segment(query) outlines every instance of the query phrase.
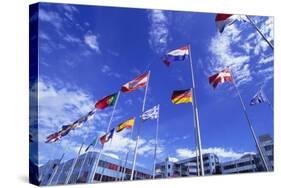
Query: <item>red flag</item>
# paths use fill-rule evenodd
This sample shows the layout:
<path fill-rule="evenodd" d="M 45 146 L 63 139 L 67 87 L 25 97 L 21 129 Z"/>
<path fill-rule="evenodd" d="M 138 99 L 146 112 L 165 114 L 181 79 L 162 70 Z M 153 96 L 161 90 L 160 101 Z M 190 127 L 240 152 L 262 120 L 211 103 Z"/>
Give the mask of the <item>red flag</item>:
<path fill-rule="evenodd" d="M 114 93 L 114 94 L 107 96 L 98 101 L 95 105 L 95 109 L 96 108 L 100 110 L 107 108 L 105 107 L 113 106 L 115 104 L 117 97 L 118 93 Z"/>
<path fill-rule="evenodd" d="M 215 89 L 216 87 L 219 83 L 224 83 L 226 81 L 232 81 L 232 76 L 229 70 L 230 69 L 225 68 L 227 69 L 225 69 L 220 72 L 213 75 L 209 77 L 209 84 L 211 84 Z"/>
<path fill-rule="evenodd" d="M 149 73 L 144 73 L 133 80 L 123 85 L 121 89 L 122 92 L 130 92 L 146 86 L 149 78 Z"/>
<path fill-rule="evenodd" d="M 44 142 L 46 143 L 55 142 L 59 140 L 62 136 L 61 136 L 60 132 L 56 132 L 50 135 L 45 139 L 48 139 Z"/>
<path fill-rule="evenodd" d="M 217 14 L 215 20 L 217 27 L 218 28 L 220 33 L 222 33 L 224 31 L 225 27 L 232 24 L 236 21 L 241 21 L 248 22 L 248 19 L 243 15 L 224 14 Z"/>
<path fill-rule="evenodd" d="M 111 139 L 112 139 L 114 132 L 115 129 L 114 128 L 112 129 L 107 133 L 98 139 L 100 139 L 100 142 L 102 145 L 109 141 Z"/>

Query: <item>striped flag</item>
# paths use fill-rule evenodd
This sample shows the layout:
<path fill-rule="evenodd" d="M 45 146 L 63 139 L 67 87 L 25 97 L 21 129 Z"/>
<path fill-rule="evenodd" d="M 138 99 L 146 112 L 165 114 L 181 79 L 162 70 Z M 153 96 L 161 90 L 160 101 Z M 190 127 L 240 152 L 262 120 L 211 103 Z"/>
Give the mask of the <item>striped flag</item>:
<path fill-rule="evenodd" d="M 267 99 L 262 90 L 261 88 L 254 96 L 251 100 L 250 103 L 250 105 L 254 105 L 262 103 L 267 102 Z"/>
<path fill-rule="evenodd" d="M 112 129 L 107 133 L 101 137 L 100 137 L 99 141 L 100 139 L 100 142 L 102 145 L 109 141 L 109 140 L 113 138 L 114 130 L 114 128 Z"/>
<path fill-rule="evenodd" d="M 125 129 L 127 128 L 128 129 L 132 128 L 134 125 L 135 121 L 135 117 L 133 117 L 129 119 L 124 122 L 121 123 L 117 126 L 116 131 L 116 132 L 120 132 Z"/>
<path fill-rule="evenodd" d="M 141 119 L 144 120 L 152 119 L 150 120 L 157 119 L 159 116 L 159 105 L 157 105 L 152 108 L 146 111 L 141 115 Z"/>
<path fill-rule="evenodd" d="M 186 46 L 179 48 L 171 51 L 167 53 L 164 57 L 163 63 L 165 63 L 168 67 L 172 61 L 181 61 L 185 60 L 186 56 L 189 54 L 189 50 L 187 46 Z"/>
<path fill-rule="evenodd" d="M 177 90 L 173 91 L 173 93 L 171 99 L 174 104 L 179 104 L 192 102 L 192 89 L 187 89 L 185 90 Z"/>
<path fill-rule="evenodd" d="M 121 91 L 127 93 L 127 92 L 131 92 L 140 88 L 146 87 L 147 83 L 149 79 L 149 73 L 145 73 L 137 77 L 131 81 L 127 83 L 122 86 Z"/>

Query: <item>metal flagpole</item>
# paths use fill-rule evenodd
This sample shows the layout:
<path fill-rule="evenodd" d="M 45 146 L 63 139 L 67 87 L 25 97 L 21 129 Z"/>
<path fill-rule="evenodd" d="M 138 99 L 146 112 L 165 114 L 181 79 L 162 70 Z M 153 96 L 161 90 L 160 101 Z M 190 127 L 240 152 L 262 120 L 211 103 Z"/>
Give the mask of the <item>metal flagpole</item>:
<path fill-rule="evenodd" d="M 124 163 L 123 169 L 121 173 L 122 181 L 124 181 L 124 179 L 125 175 L 124 177 L 126 170 L 127 162 L 129 154 L 129 148 L 128 148 L 125 159 L 125 165 Z M 133 137 L 133 133 L 135 125 L 132 127 L 130 138 L 132 139 Z"/>
<path fill-rule="evenodd" d="M 251 133 L 255 141 L 257 147 L 262 159 L 263 164 L 267 172 L 268 170 L 269 172 L 268 167 L 265 160 L 264 155 L 261 149 L 257 138 L 255 133 L 248 116 L 245 105 L 244 104 L 243 100 L 237 86 L 236 85 L 236 84 L 233 79 L 232 83 L 234 87 L 235 88 L 240 100 L 243 110 L 245 116 L 247 120 L 249 127 L 251 131 Z"/>
<path fill-rule="evenodd" d="M 77 175 L 76 184 L 78 180 L 79 179 L 82 172 L 82 170 L 86 160 L 87 160 L 88 154 L 89 153 L 88 151 L 85 155 L 85 157 L 83 161 L 79 170 L 78 177 Z"/>
<path fill-rule="evenodd" d="M 274 47 L 271 43 L 264 35 L 256 25 L 251 18 L 247 15 L 246 16 L 248 20 L 249 20 L 251 24 L 258 32 L 267 43 L 272 49 L 273 51 Z"/>
<path fill-rule="evenodd" d="M 77 156 L 73 162 L 69 172 L 66 179 L 64 184 L 68 184 L 70 182 L 70 178 L 73 173 L 75 166 L 80 155 L 82 148 L 84 144 L 85 143 L 82 143 L 77 155 Z"/>
<path fill-rule="evenodd" d="M 194 125 L 195 144 L 196 158 L 197 175 L 198 176 L 200 176 L 200 171 L 199 156 L 198 148 L 197 139 L 198 141 L 196 130 L 196 124 L 195 126 L 196 119 L 194 113 L 195 115 L 194 107 L 192 107 L 193 109 Z M 192 98 L 193 96 L 193 88 L 192 90 Z M 194 106 L 193 101 L 192 102 L 192 106 Z"/>
<path fill-rule="evenodd" d="M 58 175 L 58 176 L 54 185 L 57 185 L 60 177 L 63 171 L 65 165 L 65 161 L 62 166 L 62 168 Z M 64 150 L 64 154 L 62 155 L 65 155 L 65 151 L 69 149 L 69 145 L 66 150 L 65 148 Z M 61 161 L 62 161 L 62 160 L 61 159 Z M 60 163 L 61 165 L 61 162 Z M 58 167 L 59 169 L 59 166 Z"/>
<path fill-rule="evenodd" d="M 100 159 L 103 152 L 104 146 L 104 144 L 103 144 L 99 152 L 99 153 L 98 157 L 94 166 L 93 172 L 93 176 L 92 179 L 90 175 L 90 182 L 93 182 L 96 172 L 96 170 L 97 170 Z M 120 92 L 119 90 L 117 96 L 112 112 L 107 128 L 106 133 L 108 133 L 112 122 L 116 107 L 119 99 L 120 93 Z"/>
<path fill-rule="evenodd" d="M 135 165 L 137 156 L 138 144 L 140 136 L 140 132 L 141 122 L 138 128 L 137 135 L 136 144 L 135 146 L 134 157 L 132 169 L 130 180 L 133 180 L 134 178 Z M 142 113 L 144 112 L 146 99 L 148 87 L 149 82 L 150 78 L 150 70 L 148 74 L 148 79 L 147 84 L 145 90 L 144 96 L 142 109 Z"/>
<path fill-rule="evenodd" d="M 199 121 L 198 112 L 196 97 L 195 88 L 195 80 L 194 75 L 192 62 L 191 49 L 191 45 L 189 45 L 189 56 L 192 79 L 192 83 L 193 87 L 192 89 L 193 99 L 193 107 L 195 118 L 196 122 L 195 120 L 196 131 L 197 145 L 199 154 L 200 164 L 201 175 L 204 176 L 204 166 L 202 154 L 201 140 L 200 131 Z"/>
<path fill-rule="evenodd" d="M 82 172 L 82 170 L 86 160 L 87 160 L 88 154 L 90 152 L 86 152 L 85 157 L 83 161 L 79 170 L 78 176 L 76 180 L 76 183 L 78 179 L 79 179 Z M 95 110 L 95 113 L 94 113 L 92 118 L 94 119 L 92 120 L 93 122 L 96 114 L 96 109 L 93 110 Z M 86 138 L 86 137 L 84 137 L 83 141 L 85 144 Z M 96 147 L 95 146 L 97 142 L 97 141 L 96 139 L 95 145 L 92 147 Z M 88 134 L 88 130 L 87 129 L 86 134 Z"/>
<path fill-rule="evenodd" d="M 56 174 L 58 170 L 59 166 L 61 163 L 64 157 L 65 153 L 63 153 L 59 161 L 59 162 L 56 166 L 53 172 L 52 173 L 52 174 L 47 184 L 47 186 L 51 185 L 52 182 L 54 177 L 55 177 Z"/>
<path fill-rule="evenodd" d="M 158 112 L 157 121 L 156 128 L 155 143 L 155 148 L 154 155 L 153 170 L 153 179 L 155 179 L 155 175 L 156 161 L 157 150 L 158 144 L 158 134 L 159 126 L 160 110 L 160 106 L 158 103 L 157 109 L 158 107 Z"/>

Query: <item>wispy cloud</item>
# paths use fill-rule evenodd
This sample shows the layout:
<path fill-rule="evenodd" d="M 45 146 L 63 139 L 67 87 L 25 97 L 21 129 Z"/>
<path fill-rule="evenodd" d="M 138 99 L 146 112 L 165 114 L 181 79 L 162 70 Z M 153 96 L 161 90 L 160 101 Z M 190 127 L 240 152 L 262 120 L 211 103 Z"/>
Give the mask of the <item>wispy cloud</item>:
<path fill-rule="evenodd" d="M 100 53 L 100 49 L 97 36 L 93 34 L 86 34 L 84 37 L 84 42 L 92 49 L 98 53 Z"/>
<path fill-rule="evenodd" d="M 250 72 L 249 66 L 247 66 L 247 62 L 248 64 L 250 60 L 250 55 L 244 53 L 240 53 L 234 50 L 233 48 L 233 44 L 237 43 L 241 40 L 241 36 L 240 35 L 241 31 L 234 25 L 230 25 L 222 34 L 218 33 L 212 38 L 210 42 L 209 51 L 211 52 L 212 56 L 210 59 L 209 74 L 213 74 L 215 72 L 221 71 L 223 68 L 228 67 L 231 69 L 234 74 L 235 79 L 238 85 L 251 81 L 252 79 Z"/>
<path fill-rule="evenodd" d="M 130 136 L 130 131 L 128 130 L 129 131 L 125 131 L 118 133 L 114 134 L 112 141 L 107 144 L 106 143 L 104 148 L 106 152 L 111 152 L 116 154 L 120 153 L 124 154 L 125 153 L 129 150 L 130 151 L 134 151 L 136 140 L 132 139 Z M 154 141 L 155 143 L 154 139 L 147 140 L 147 139 L 140 138 L 138 148 L 138 155 L 140 155 L 146 157 L 150 157 L 154 155 L 154 150 L 155 148 Z M 158 155 L 159 154 L 163 153 L 164 149 L 164 147 L 163 146 L 159 144 L 157 151 Z"/>
<path fill-rule="evenodd" d="M 165 15 L 165 13 L 161 10 L 151 10 L 150 12 L 149 10 L 148 17 L 150 22 L 149 37 L 150 35 L 149 41 L 148 41 L 152 50 L 159 54 L 163 54 L 167 47 L 168 37 L 169 32 L 168 29 L 168 19 Z"/>
<path fill-rule="evenodd" d="M 111 67 L 107 65 L 103 65 L 101 69 L 101 72 L 107 74 L 105 75 L 116 77 L 114 78 L 119 78 L 122 76 L 120 74 L 111 69 Z"/>
<path fill-rule="evenodd" d="M 56 29 L 60 30 L 62 26 L 63 19 L 61 17 L 57 12 L 53 11 L 47 11 L 41 8 L 39 11 L 39 20 L 45 22 L 47 22 L 54 26 Z"/>
<path fill-rule="evenodd" d="M 203 154 L 206 153 L 213 153 L 217 155 L 221 161 L 222 162 L 230 160 L 240 159 L 239 158 L 246 154 L 252 153 L 254 152 L 238 152 L 231 149 L 229 149 L 218 147 L 212 147 L 208 148 L 202 149 Z M 180 159 L 184 159 L 194 157 L 196 156 L 196 152 L 193 150 L 192 150 L 185 148 L 180 148 L 176 150 L 177 155 L 176 157 Z"/>
<path fill-rule="evenodd" d="M 81 40 L 79 38 L 69 34 L 66 34 L 64 38 L 65 41 L 72 43 L 81 44 Z"/>
<path fill-rule="evenodd" d="M 251 81 L 257 78 L 262 79 L 265 81 L 269 80 L 273 78 L 273 64 L 273 55 L 272 51 L 269 46 L 254 28 L 248 23 L 237 23 L 227 27 L 223 33 L 217 33 L 210 41 L 208 50 L 211 54 L 206 61 L 210 61 L 208 69 L 207 74 L 210 75 L 215 72 L 219 71 L 225 67 L 228 67 L 232 70 L 234 78 L 238 85 L 243 85 L 251 83 Z M 254 21 L 261 30 L 270 41 L 273 41 L 273 17 L 251 17 Z M 271 72 L 272 74 L 266 74 L 262 74 L 265 72 Z"/>

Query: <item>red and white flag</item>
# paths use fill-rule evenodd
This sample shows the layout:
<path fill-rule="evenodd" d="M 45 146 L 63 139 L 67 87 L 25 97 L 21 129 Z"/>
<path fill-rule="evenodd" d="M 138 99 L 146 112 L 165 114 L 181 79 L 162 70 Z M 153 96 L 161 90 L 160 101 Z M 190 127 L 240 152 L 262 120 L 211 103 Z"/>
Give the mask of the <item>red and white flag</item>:
<path fill-rule="evenodd" d="M 149 78 L 149 73 L 144 73 L 133 80 L 127 83 L 122 86 L 121 91 L 127 93 L 125 92 L 130 92 L 146 86 Z"/>
<path fill-rule="evenodd" d="M 211 84 L 215 89 L 216 87 L 219 83 L 224 83 L 226 81 L 232 81 L 232 76 L 229 70 L 229 69 L 226 68 L 220 72 L 213 75 L 209 77 L 209 84 Z"/>
<path fill-rule="evenodd" d="M 46 143 L 50 143 L 55 142 L 59 140 L 60 140 L 60 139 L 62 136 L 60 132 L 56 132 L 48 136 L 46 141 L 44 142 Z"/>
<path fill-rule="evenodd" d="M 215 19 L 217 27 L 218 28 L 220 33 L 222 33 L 224 31 L 225 27 L 232 24 L 236 21 L 247 21 L 249 20 L 245 17 L 247 16 L 241 15 L 225 14 L 217 14 Z"/>

